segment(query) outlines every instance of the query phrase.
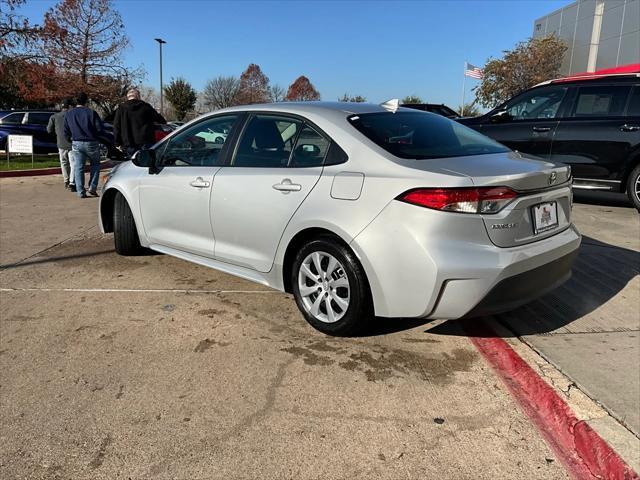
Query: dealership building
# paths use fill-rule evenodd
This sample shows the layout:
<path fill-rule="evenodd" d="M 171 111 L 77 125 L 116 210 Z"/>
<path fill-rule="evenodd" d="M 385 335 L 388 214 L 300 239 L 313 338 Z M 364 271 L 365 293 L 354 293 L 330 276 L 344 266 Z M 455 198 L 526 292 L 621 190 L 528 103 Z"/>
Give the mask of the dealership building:
<path fill-rule="evenodd" d="M 533 37 L 539 37 L 554 34 L 566 42 L 568 48 L 564 56 L 560 73 L 564 76 L 584 72 L 593 72 L 599 70 L 640 63 L 640 0 L 578 0 L 537 20 L 534 24 Z"/>

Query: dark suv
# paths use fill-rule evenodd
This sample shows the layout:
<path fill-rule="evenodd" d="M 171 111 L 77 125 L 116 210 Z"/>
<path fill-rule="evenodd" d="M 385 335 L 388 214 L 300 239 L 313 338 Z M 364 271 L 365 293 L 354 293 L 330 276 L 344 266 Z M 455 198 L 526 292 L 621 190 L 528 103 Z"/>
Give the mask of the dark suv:
<path fill-rule="evenodd" d="M 8 135 L 33 135 L 33 147 L 35 153 L 58 153 L 55 134 L 48 133 L 46 129 L 49 119 L 57 111 L 35 110 L 22 110 L 6 111 L 0 111 L 0 150 L 6 150 L 7 139 Z M 119 160 L 123 159 L 123 154 L 113 146 L 113 136 L 111 124 L 105 123 L 105 136 L 101 141 L 102 145 L 101 150 L 101 156 L 115 160 Z"/>
<path fill-rule="evenodd" d="M 640 74 L 577 77 L 548 81 L 522 93 L 480 117 L 457 119 L 462 123 L 516 150 L 556 162 L 570 164 L 574 178 L 574 188 L 626 192 L 634 205 L 640 210 Z"/>
<path fill-rule="evenodd" d="M 22 135 L 33 135 L 33 145 L 35 153 L 44 153 L 57 152 L 56 140 L 55 135 L 51 135 L 47 133 L 46 129 L 49 119 L 55 112 L 43 110 L 21 110 L 17 111 L 0 111 L 0 149 L 6 149 L 6 137 L 11 134 Z"/>

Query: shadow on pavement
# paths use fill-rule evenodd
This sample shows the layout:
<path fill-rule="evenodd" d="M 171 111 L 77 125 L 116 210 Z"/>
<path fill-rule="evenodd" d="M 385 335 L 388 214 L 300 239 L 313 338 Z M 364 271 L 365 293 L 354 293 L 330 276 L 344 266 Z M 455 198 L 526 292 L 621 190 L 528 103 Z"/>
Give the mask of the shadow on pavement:
<path fill-rule="evenodd" d="M 420 318 L 391 318 L 375 317 L 373 321 L 360 332 L 349 336 L 354 337 L 369 337 L 386 335 L 412 329 L 426 324 L 432 321 L 432 320 Z"/>
<path fill-rule="evenodd" d="M 640 274 L 640 253 L 635 251 L 604 243 L 584 235 L 578 258 L 573 266 L 571 279 L 557 289 L 534 301 L 515 310 L 498 315 L 495 317 L 512 332 L 512 336 L 519 336 L 548 333 L 557 330 L 588 314 L 603 305 L 618 294 L 635 277 Z M 484 330 L 474 328 L 478 322 L 483 323 L 481 318 L 474 319 L 446 321 L 429 329 L 424 333 L 452 336 L 475 336 L 475 331 L 480 336 L 486 336 Z"/>
<path fill-rule="evenodd" d="M 45 257 L 39 256 L 32 260 L 26 260 L 8 264 L 0 265 L 0 271 L 22 267 L 41 264 L 58 262 L 70 260 L 114 253 L 115 249 L 110 249 L 108 250 L 102 250 L 90 252 L 87 252 L 70 255 L 54 257 Z"/>

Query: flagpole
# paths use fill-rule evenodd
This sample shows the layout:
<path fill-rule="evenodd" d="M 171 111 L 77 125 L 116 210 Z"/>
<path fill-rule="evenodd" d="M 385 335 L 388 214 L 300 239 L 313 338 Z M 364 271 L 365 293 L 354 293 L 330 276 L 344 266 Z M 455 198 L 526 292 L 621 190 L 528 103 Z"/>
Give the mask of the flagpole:
<path fill-rule="evenodd" d="M 467 64 L 466 60 L 464 64 L 463 77 L 462 96 L 462 100 L 460 110 L 460 115 L 464 117 L 464 108 L 465 88 L 466 74 Z"/>

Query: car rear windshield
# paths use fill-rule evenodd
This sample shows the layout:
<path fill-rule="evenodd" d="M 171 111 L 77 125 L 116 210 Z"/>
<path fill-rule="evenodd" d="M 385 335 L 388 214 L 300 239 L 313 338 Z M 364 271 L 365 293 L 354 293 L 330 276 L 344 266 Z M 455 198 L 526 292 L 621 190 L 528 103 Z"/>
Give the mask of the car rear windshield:
<path fill-rule="evenodd" d="M 349 120 L 354 127 L 375 143 L 397 157 L 408 159 L 427 159 L 499 153 L 510 151 L 506 147 L 471 129 L 439 115 L 423 112 L 382 112 L 356 115 L 349 116 Z"/>

